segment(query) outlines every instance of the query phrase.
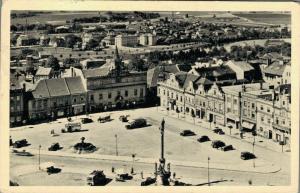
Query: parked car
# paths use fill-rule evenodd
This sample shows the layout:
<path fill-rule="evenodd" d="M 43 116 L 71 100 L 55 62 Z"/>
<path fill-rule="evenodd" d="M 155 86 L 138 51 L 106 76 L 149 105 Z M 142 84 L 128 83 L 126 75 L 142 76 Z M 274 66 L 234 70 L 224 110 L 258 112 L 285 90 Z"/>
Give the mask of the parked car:
<path fill-rule="evenodd" d="M 51 167 L 47 167 L 47 172 L 49 175 L 54 173 L 58 173 L 62 171 L 61 170 L 60 168 L 53 167 L 55 166 L 49 166 Z"/>
<path fill-rule="evenodd" d="M 50 151 L 56 151 L 62 148 L 61 147 L 59 144 L 59 143 L 54 143 L 47 149 Z"/>
<path fill-rule="evenodd" d="M 156 182 L 156 179 L 155 178 L 147 177 L 146 180 L 141 182 L 141 186 L 147 186 L 152 184 Z"/>
<path fill-rule="evenodd" d="M 225 143 L 223 141 L 219 140 L 215 140 L 211 142 L 213 143 L 210 145 L 214 148 L 218 148 L 226 146 L 225 145 Z"/>
<path fill-rule="evenodd" d="M 121 170 L 122 171 L 117 171 L 116 174 L 117 172 L 115 179 L 117 181 L 123 182 L 127 180 L 131 180 L 133 177 L 127 173 Z"/>
<path fill-rule="evenodd" d="M 14 148 L 20 148 L 28 145 L 28 143 L 26 139 L 22 139 L 22 140 L 15 141 L 15 143 L 13 145 Z"/>
<path fill-rule="evenodd" d="M 106 115 L 108 116 L 99 117 L 98 120 L 98 122 L 103 123 L 108 122 L 112 120 L 110 115 Z"/>
<path fill-rule="evenodd" d="M 82 124 L 92 123 L 94 121 L 90 118 L 82 118 L 81 121 Z"/>
<path fill-rule="evenodd" d="M 179 134 L 182 136 L 192 136 L 196 135 L 193 131 L 189 130 L 184 130 Z"/>
<path fill-rule="evenodd" d="M 132 121 L 127 125 L 125 126 L 128 130 L 129 129 L 139 128 L 147 126 L 147 122 L 146 119 L 142 118 L 137 118 L 139 119 L 136 119 Z"/>
<path fill-rule="evenodd" d="M 14 153 L 19 156 L 31 156 L 29 157 L 34 156 L 32 153 L 28 152 L 24 149 L 23 151 L 13 150 L 13 154 Z"/>
<path fill-rule="evenodd" d="M 223 130 L 219 128 L 215 128 L 213 131 L 213 132 L 218 134 L 223 135 L 225 134 Z"/>
<path fill-rule="evenodd" d="M 123 122 L 128 122 L 128 119 L 129 115 L 121 115 L 119 118 L 120 121 Z"/>
<path fill-rule="evenodd" d="M 73 132 L 77 132 L 81 130 L 81 123 L 79 122 L 68 122 L 70 123 L 65 124 L 65 128 L 61 129 L 61 132 L 64 133 L 68 132 L 72 133 Z"/>
<path fill-rule="evenodd" d="M 87 178 L 87 184 L 91 186 L 98 186 L 105 185 L 105 184 L 107 180 L 106 176 L 102 170 L 101 171 L 97 170 L 93 170 L 95 171 L 91 172 Z"/>
<path fill-rule="evenodd" d="M 204 135 L 205 136 L 202 136 L 196 140 L 201 143 L 203 142 L 210 141 L 210 138 L 208 136 Z"/>
<path fill-rule="evenodd" d="M 241 159 L 244 160 L 255 159 L 256 157 L 253 153 L 247 152 L 241 152 Z"/>
<path fill-rule="evenodd" d="M 222 152 L 223 151 L 227 151 L 234 150 L 233 146 L 231 145 L 228 145 L 221 147 Z"/>

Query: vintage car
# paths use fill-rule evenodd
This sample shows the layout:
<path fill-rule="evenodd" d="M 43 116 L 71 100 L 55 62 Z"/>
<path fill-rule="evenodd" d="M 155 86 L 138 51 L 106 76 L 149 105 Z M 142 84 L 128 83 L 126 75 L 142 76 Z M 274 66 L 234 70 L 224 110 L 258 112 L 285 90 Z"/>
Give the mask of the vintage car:
<path fill-rule="evenodd" d="M 210 138 L 208 136 L 204 135 L 202 136 L 196 140 L 201 143 L 204 142 L 210 141 Z"/>
<path fill-rule="evenodd" d="M 99 117 L 98 120 L 98 122 L 103 123 L 108 122 L 112 120 L 110 115 L 106 115 L 108 116 Z"/>
<path fill-rule="evenodd" d="M 189 130 L 184 130 L 179 134 L 182 136 L 192 136 L 196 135 L 193 131 Z"/>
<path fill-rule="evenodd" d="M 81 121 L 82 124 L 92 123 L 94 121 L 90 118 L 84 117 L 86 118 L 82 118 Z"/>
<path fill-rule="evenodd" d="M 147 122 L 146 119 L 142 118 L 139 118 L 134 120 L 130 122 L 129 123 L 129 124 L 125 126 L 127 129 L 131 129 L 144 127 L 147 126 Z"/>
<path fill-rule="evenodd" d="M 49 175 L 52 174 L 61 172 L 61 169 L 53 166 L 49 166 L 51 167 L 47 167 L 47 172 Z"/>
<path fill-rule="evenodd" d="M 222 147 L 226 145 L 225 144 L 223 141 L 219 140 L 214 140 L 214 142 L 213 140 L 211 145 L 213 148 L 217 148 L 217 149 Z"/>
<path fill-rule="evenodd" d="M 256 157 L 253 153 L 247 152 L 241 152 L 241 159 L 244 160 L 255 159 Z"/>
<path fill-rule="evenodd" d="M 76 122 L 72 123 L 74 122 L 70 122 L 66 124 L 65 125 L 65 129 L 64 127 L 61 131 L 62 133 L 71 132 L 69 133 L 73 132 L 76 132 L 81 131 L 81 124 L 80 122 Z"/>
<path fill-rule="evenodd" d="M 106 176 L 102 170 L 93 170 L 95 171 L 91 172 L 87 178 L 87 184 L 91 186 L 100 186 L 105 185 L 105 184 L 107 180 Z"/>
<path fill-rule="evenodd" d="M 119 118 L 120 121 L 123 122 L 128 122 L 128 119 L 129 115 L 121 115 Z"/>
<path fill-rule="evenodd" d="M 146 180 L 141 182 L 141 186 L 147 186 L 152 184 L 156 182 L 156 179 L 155 178 L 147 177 Z"/>
<path fill-rule="evenodd" d="M 23 140 L 19 140 L 15 141 L 15 143 L 13 145 L 14 148 L 20 148 L 28 145 L 28 143 L 26 139 L 21 139 Z"/>
<path fill-rule="evenodd" d="M 54 143 L 47 149 L 50 151 L 56 151 L 62 148 L 59 144 L 60 143 Z"/>

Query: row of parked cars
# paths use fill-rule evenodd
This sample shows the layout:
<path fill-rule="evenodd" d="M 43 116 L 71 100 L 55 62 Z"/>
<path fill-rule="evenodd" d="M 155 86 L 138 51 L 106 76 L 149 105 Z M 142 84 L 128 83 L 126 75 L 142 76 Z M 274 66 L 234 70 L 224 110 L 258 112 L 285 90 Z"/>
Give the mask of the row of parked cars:
<path fill-rule="evenodd" d="M 224 142 L 220 140 L 213 140 L 211 144 L 212 147 L 218 149 L 222 150 L 223 151 L 228 151 L 235 150 L 233 146 L 231 145 L 226 145 L 225 142 Z M 241 152 L 241 159 L 245 160 L 257 158 L 256 157 L 253 153 L 248 152 L 244 151 L 246 152 Z M 196 135 L 193 131 L 189 130 L 184 130 L 179 134 L 182 136 L 194 136 Z M 199 138 L 196 140 L 200 143 L 206 142 L 211 140 L 208 136 L 204 135 Z M 212 131 L 215 133 L 222 135 L 224 135 L 224 133 L 221 128 L 216 128 Z"/>

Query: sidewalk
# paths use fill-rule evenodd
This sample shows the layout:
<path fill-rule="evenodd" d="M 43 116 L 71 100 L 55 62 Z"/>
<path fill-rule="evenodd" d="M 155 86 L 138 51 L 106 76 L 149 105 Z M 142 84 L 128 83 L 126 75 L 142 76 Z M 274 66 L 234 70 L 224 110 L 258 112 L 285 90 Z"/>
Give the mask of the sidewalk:
<path fill-rule="evenodd" d="M 278 166 L 270 163 L 260 159 L 250 160 L 244 161 L 240 164 L 226 164 L 214 163 L 213 160 L 210 161 L 209 166 L 212 169 L 226 170 L 233 171 L 249 172 L 258 173 L 274 173 L 279 171 L 282 169 Z M 105 160 L 116 161 L 128 162 L 132 163 L 132 157 L 128 156 L 122 156 L 104 155 L 92 153 L 86 153 L 82 154 L 72 153 L 57 151 L 50 151 L 40 150 L 40 155 L 45 155 L 63 157 L 67 157 L 87 159 Z M 171 163 L 171 165 L 187 167 L 204 168 L 208 168 L 208 163 L 198 162 L 183 161 L 173 160 L 167 160 L 167 163 Z M 143 163 L 150 164 L 159 163 L 158 159 L 137 157 L 135 159 L 135 163 Z M 35 155 L 38 155 L 39 151 L 37 149 L 23 148 Z"/>
<path fill-rule="evenodd" d="M 224 131 L 227 136 L 241 140 L 250 144 L 253 144 L 254 138 L 253 140 L 253 135 L 250 133 L 244 133 L 244 135 L 243 139 L 240 138 L 240 134 L 239 130 L 235 129 L 231 129 L 231 136 L 230 134 L 230 130 L 228 127 L 224 126 L 216 125 L 212 123 L 211 124 L 208 122 L 202 119 L 198 118 L 194 118 L 194 119 L 190 116 L 189 115 L 185 115 L 181 113 L 178 115 L 176 112 L 172 111 L 167 112 L 166 110 L 160 107 L 158 109 L 158 113 L 160 113 L 169 116 L 167 117 L 172 117 L 180 120 L 185 121 L 209 130 L 213 130 L 216 126 L 220 128 Z M 273 151 L 280 152 L 286 155 L 290 155 L 290 149 L 289 147 L 285 145 L 282 150 L 282 146 L 269 139 L 264 138 L 260 136 L 255 136 L 255 146 L 257 146 L 265 148 Z"/>

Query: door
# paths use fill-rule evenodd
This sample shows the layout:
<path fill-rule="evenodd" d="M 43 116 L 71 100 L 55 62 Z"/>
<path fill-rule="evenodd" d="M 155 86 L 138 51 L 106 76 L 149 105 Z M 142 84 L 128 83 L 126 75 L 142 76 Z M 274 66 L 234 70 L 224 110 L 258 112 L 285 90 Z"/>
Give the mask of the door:
<path fill-rule="evenodd" d="M 269 139 L 272 139 L 272 132 L 273 131 L 269 130 Z"/>

